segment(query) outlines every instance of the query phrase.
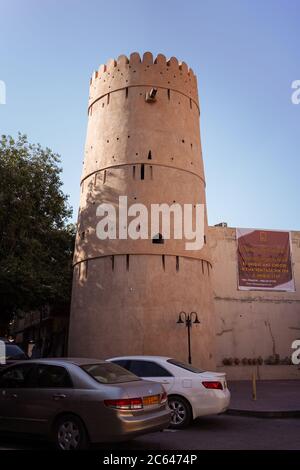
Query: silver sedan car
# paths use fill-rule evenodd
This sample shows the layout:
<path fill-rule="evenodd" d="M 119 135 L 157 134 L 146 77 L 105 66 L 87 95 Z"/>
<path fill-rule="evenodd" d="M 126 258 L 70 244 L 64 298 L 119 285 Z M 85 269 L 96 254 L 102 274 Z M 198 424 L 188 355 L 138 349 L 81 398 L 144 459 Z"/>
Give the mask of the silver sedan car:
<path fill-rule="evenodd" d="M 0 371 L 0 431 L 41 435 L 51 438 L 59 449 L 68 450 L 86 448 L 89 443 L 127 440 L 136 436 L 166 428 L 170 422 L 170 412 L 167 405 L 167 396 L 161 384 L 142 380 L 130 372 L 115 364 L 95 359 L 69 359 L 43 359 L 26 361 L 6 367 Z"/>

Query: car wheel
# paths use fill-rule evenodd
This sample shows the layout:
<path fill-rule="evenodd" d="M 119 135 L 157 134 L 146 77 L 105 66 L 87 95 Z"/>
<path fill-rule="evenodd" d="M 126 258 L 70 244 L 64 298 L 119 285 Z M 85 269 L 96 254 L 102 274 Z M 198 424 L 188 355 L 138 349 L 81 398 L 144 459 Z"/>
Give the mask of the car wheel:
<path fill-rule="evenodd" d="M 87 448 L 89 442 L 87 433 L 84 425 L 82 421 L 77 417 L 73 415 L 64 415 L 59 417 L 55 424 L 54 429 L 54 439 L 56 447 L 60 450 L 79 450 Z"/>
<path fill-rule="evenodd" d="M 192 413 L 190 405 L 187 400 L 182 397 L 173 395 L 175 396 L 169 396 L 168 401 L 169 407 L 171 411 L 171 420 L 170 427 L 174 429 L 178 429 L 187 427 L 190 423 L 192 419 Z"/>

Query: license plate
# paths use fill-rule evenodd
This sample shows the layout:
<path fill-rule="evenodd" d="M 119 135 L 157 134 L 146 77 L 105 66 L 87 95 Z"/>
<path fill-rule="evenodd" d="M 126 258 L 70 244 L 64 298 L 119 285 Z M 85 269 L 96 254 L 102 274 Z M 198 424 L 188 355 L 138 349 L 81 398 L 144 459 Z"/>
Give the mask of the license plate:
<path fill-rule="evenodd" d="M 143 404 L 144 406 L 155 405 L 160 403 L 160 395 L 155 395 L 151 396 L 143 397 Z"/>

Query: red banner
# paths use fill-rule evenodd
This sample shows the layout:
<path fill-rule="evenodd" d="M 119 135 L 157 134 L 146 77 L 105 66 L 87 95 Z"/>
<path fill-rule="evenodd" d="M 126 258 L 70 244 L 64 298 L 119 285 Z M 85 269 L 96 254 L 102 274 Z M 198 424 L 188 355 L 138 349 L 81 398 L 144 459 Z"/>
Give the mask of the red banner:
<path fill-rule="evenodd" d="M 264 230 L 242 229 L 238 228 L 236 231 L 238 258 L 238 290 L 274 290 L 291 292 L 295 291 L 295 288 L 292 269 L 291 254 L 290 232 Z"/>

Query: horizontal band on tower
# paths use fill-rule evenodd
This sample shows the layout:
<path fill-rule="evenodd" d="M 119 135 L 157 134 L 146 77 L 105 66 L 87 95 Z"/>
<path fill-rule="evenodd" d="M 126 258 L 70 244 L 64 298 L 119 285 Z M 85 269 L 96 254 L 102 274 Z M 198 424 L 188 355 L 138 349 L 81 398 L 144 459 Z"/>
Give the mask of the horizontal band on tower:
<path fill-rule="evenodd" d="M 182 92 L 182 91 L 171 88 L 160 86 L 158 86 L 154 84 L 139 84 L 137 85 L 132 85 L 126 86 L 112 90 L 108 91 L 104 94 L 94 99 L 94 101 L 89 101 L 88 106 L 88 113 L 89 115 L 90 108 L 97 102 L 102 99 L 109 94 L 114 93 L 120 91 L 125 91 L 125 90 L 130 88 L 147 87 L 153 87 L 159 89 L 165 90 L 169 90 L 174 93 L 177 93 L 189 99 L 194 103 L 198 110 L 199 116 L 200 114 L 200 110 L 199 103 L 194 98 L 187 94 Z"/>
<path fill-rule="evenodd" d="M 157 256 L 161 257 L 162 255 L 166 256 L 170 256 L 182 258 L 191 259 L 195 261 L 204 262 L 206 262 L 210 267 L 212 270 L 212 265 L 211 261 L 205 258 L 194 257 L 192 256 L 187 256 L 180 254 L 169 253 L 165 251 L 164 253 L 142 252 L 141 253 L 137 252 L 132 253 L 128 252 L 109 253 L 97 256 L 84 258 L 77 261 L 72 264 L 73 268 L 83 262 L 95 260 L 109 257 L 114 256 L 127 256 L 125 255 L 134 256 Z"/>
<path fill-rule="evenodd" d="M 153 159 L 150 163 L 137 161 L 137 162 L 119 164 L 115 165 L 111 165 L 94 171 L 90 173 L 81 179 L 80 184 L 81 185 L 88 178 L 102 171 L 129 166 L 140 165 L 142 164 L 146 166 L 158 166 L 166 168 L 172 168 L 172 169 L 185 172 L 197 177 L 203 182 L 204 186 L 204 188 L 206 187 L 206 183 L 205 181 L 199 174 L 189 170 L 175 166 L 162 164 L 160 163 L 153 163 Z"/>

